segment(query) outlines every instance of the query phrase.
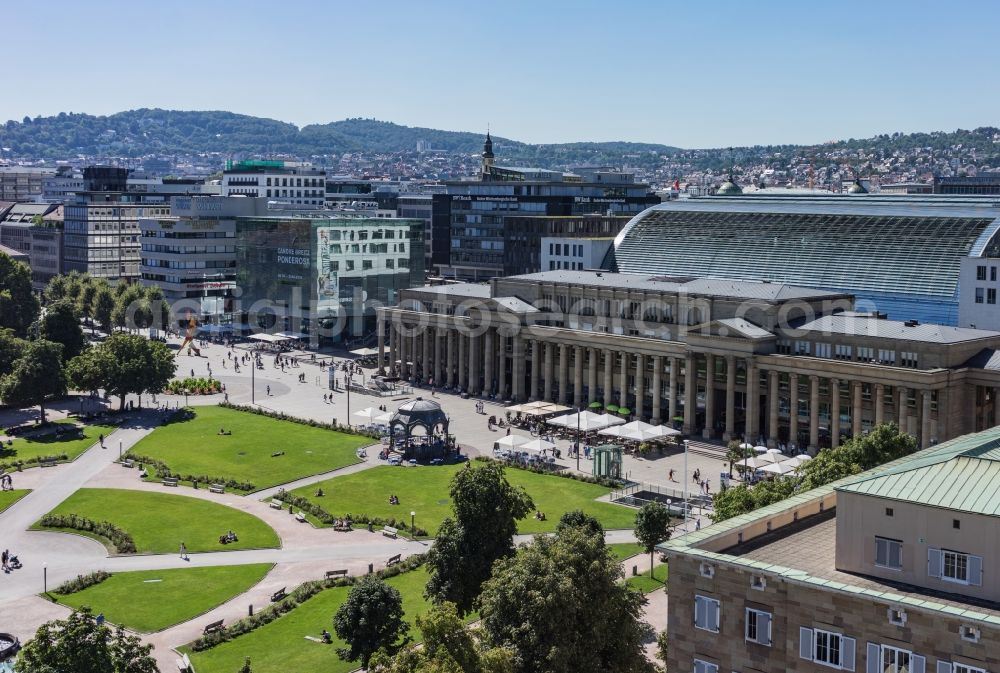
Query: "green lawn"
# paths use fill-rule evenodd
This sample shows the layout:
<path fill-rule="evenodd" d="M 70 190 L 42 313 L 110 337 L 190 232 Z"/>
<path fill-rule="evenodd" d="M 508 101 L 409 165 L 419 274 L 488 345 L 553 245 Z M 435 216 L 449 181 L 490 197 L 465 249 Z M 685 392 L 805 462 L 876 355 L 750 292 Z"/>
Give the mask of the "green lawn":
<path fill-rule="evenodd" d="M 350 587 L 339 587 L 321 592 L 290 612 L 261 628 L 203 652 L 193 653 L 185 647 L 198 673 L 231 673 L 240 669 L 246 655 L 250 657 L 254 673 L 344 673 L 357 669 L 359 665 L 339 660 L 335 650 L 345 644 L 336 637 L 332 622 L 333 616 L 348 594 Z M 401 592 L 407 621 L 411 624 L 410 636 L 419 641 L 420 635 L 413 625 L 414 617 L 428 608 L 428 602 L 423 599 L 423 590 L 428 578 L 426 571 L 422 568 L 385 580 Z M 333 645 L 326 645 L 305 639 L 306 635 L 317 637 L 325 627 L 334 637 Z"/>
<path fill-rule="evenodd" d="M 653 578 L 649 578 L 649 566 L 647 560 L 646 564 L 638 564 L 640 575 L 633 577 L 631 575 L 631 568 L 626 569 L 628 576 L 626 580 L 627 584 L 633 588 L 640 590 L 644 594 L 665 588 L 668 575 L 668 567 L 665 563 L 654 567 Z"/>
<path fill-rule="evenodd" d="M 245 592 L 262 579 L 272 567 L 269 563 L 249 565 L 226 566 L 115 573 L 103 582 L 79 592 L 63 596 L 52 594 L 59 602 L 72 608 L 90 606 L 96 614 L 103 613 L 110 622 L 140 632 L 155 632 L 196 617 Z"/>
<path fill-rule="evenodd" d="M 411 510 L 416 512 L 416 525 L 427 530 L 433 535 L 442 520 L 451 514 L 449 491 L 451 479 L 457 470 L 464 469 L 464 465 L 406 467 L 381 466 L 334 478 L 292 491 L 297 495 L 308 498 L 335 516 L 347 514 L 363 514 L 385 518 L 394 517 L 408 522 Z M 605 487 L 556 476 L 540 474 L 508 467 L 505 474 L 510 483 L 524 487 L 534 500 L 537 509 L 546 514 L 546 521 L 538 521 L 532 516 L 518 523 L 520 533 L 550 532 L 554 530 L 560 516 L 567 511 L 579 509 L 596 517 L 608 529 L 625 529 L 634 527 L 635 509 L 594 500 L 610 491 Z M 388 502 L 390 493 L 399 496 L 400 504 L 391 506 Z M 321 498 L 315 495 L 320 487 L 325 494 Z"/>
<path fill-rule="evenodd" d="M 193 408 L 194 418 L 160 427 L 139 442 L 133 449 L 134 453 L 163 461 L 175 473 L 229 478 L 254 484 L 258 490 L 357 463 L 356 448 L 373 444 L 372 438 L 338 432 L 225 408 L 210 406 Z M 224 429 L 232 435 L 218 435 L 220 429 Z M 283 455 L 271 457 L 280 451 Z"/>
<path fill-rule="evenodd" d="M 643 552 L 641 546 L 637 543 L 633 543 L 617 543 L 608 545 L 617 560 L 622 561 Z"/>
<path fill-rule="evenodd" d="M 112 489 L 84 489 L 77 491 L 52 511 L 58 514 L 74 514 L 98 521 L 106 520 L 131 534 L 139 553 L 177 553 L 182 540 L 190 552 L 235 550 L 253 548 L 275 548 L 280 546 L 277 534 L 261 520 L 245 512 L 209 501 L 165 493 Z M 238 542 L 225 545 L 220 544 L 218 538 L 229 530 L 233 530 L 239 538 Z"/>
<path fill-rule="evenodd" d="M 41 456 L 48 456 L 66 454 L 69 460 L 73 460 L 98 441 L 101 434 L 106 437 L 116 430 L 116 426 L 98 425 L 84 425 L 83 434 L 64 439 L 58 439 L 54 433 L 34 438 L 19 437 L 12 440 L 12 444 L 8 446 L 5 440 L 0 450 L 0 463 L 11 463 L 18 460 L 24 461 Z M 55 421 L 61 424 L 72 424 L 73 420 Z M 111 445 L 106 442 L 109 449 Z"/>
<path fill-rule="evenodd" d="M 4 491 L 0 491 L 0 514 L 23 497 L 30 493 L 30 490 L 20 489 L 14 489 L 16 490 Z"/>

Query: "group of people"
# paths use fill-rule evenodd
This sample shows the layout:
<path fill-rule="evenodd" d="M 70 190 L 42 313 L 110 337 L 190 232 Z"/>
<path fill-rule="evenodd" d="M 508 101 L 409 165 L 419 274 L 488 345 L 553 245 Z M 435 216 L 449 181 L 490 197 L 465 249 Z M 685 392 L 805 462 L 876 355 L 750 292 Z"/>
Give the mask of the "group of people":
<path fill-rule="evenodd" d="M 13 570 L 21 568 L 21 564 L 17 556 L 10 553 L 6 548 L 0 555 L 0 562 L 2 562 L 2 569 L 4 573 L 9 573 Z"/>
<path fill-rule="evenodd" d="M 399 505 L 400 503 L 398 496 L 397 496 L 393 494 L 389 496 L 389 500 L 388 501 L 390 505 Z"/>
<path fill-rule="evenodd" d="M 700 492 L 705 495 L 710 495 L 710 484 L 707 478 L 703 480 L 701 478 L 701 474 L 700 469 L 695 469 L 692 475 L 693 481 L 699 485 Z M 672 480 L 673 470 L 671 470 L 671 478 Z"/>
<path fill-rule="evenodd" d="M 226 545 L 226 544 L 238 542 L 238 538 L 234 531 L 230 530 L 225 534 L 220 536 L 219 540 L 220 544 Z"/>

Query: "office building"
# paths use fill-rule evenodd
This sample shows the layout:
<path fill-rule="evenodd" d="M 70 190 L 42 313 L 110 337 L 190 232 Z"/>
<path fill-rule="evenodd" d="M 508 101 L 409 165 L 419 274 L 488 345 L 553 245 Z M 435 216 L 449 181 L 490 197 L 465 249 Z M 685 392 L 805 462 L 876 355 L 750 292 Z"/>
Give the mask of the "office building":
<path fill-rule="evenodd" d="M 127 180 L 126 188 L 130 195 L 140 195 L 144 203 L 167 202 L 176 197 L 205 196 L 220 196 L 222 192 L 221 184 L 207 184 L 203 178 L 170 178 L 130 176 Z"/>
<path fill-rule="evenodd" d="M 525 253 L 532 257 L 540 253 L 540 237 L 553 234 L 540 227 L 530 235 L 509 235 L 508 230 L 511 217 L 542 216 L 579 216 L 595 214 L 611 216 L 633 216 L 660 201 L 647 185 L 635 182 L 634 174 L 602 167 L 584 167 L 568 173 L 537 168 L 496 166 L 491 140 L 488 134 L 482 156 L 482 167 L 478 180 L 445 182 L 446 193 L 433 195 L 434 238 L 448 226 L 450 242 L 450 257 L 447 265 L 439 265 L 440 276 L 471 280 L 480 280 L 538 269 L 541 261 L 536 258 L 534 268 L 522 268 Z"/>
<path fill-rule="evenodd" d="M 1000 669 L 1000 450 L 1000 427 L 966 435 L 874 469 L 792 497 L 750 513 L 687 533 L 660 546 L 670 566 L 667 670 L 712 673 L 743 671 L 774 673 L 839 670 L 878 673 L 983 673 Z"/>
<path fill-rule="evenodd" d="M 574 271 L 547 271 L 536 274 L 492 280 L 489 284 L 453 284 L 401 291 L 399 306 L 381 309 L 380 352 L 389 349 L 389 366 L 406 379 L 431 380 L 469 392 L 518 401 L 541 400 L 583 407 L 595 402 L 629 408 L 638 420 L 676 423 L 686 434 L 728 440 L 735 438 L 816 449 L 836 445 L 885 421 L 895 421 L 925 446 L 996 425 L 1000 416 L 1000 332 L 892 320 L 857 312 L 850 294 L 773 283 Z"/>
<path fill-rule="evenodd" d="M 310 163 L 283 161 L 261 160 L 246 160 L 244 161 L 227 161 L 221 183 L 221 196 L 234 196 L 264 197 L 272 201 L 300 206 L 322 207 L 326 199 L 326 171 L 314 168 Z"/>
<path fill-rule="evenodd" d="M 706 276 L 803 285 L 853 294 L 862 310 L 882 312 L 895 319 L 1000 329 L 1000 314 L 994 321 L 975 315 L 977 307 L 959 322 L 959 304 L 976 295 L 974 287 L 961 283 L 963 259 L 976 258 L 983 264 L 1000 255 L 1000 211 L 985 199 L 926 196 L 885 196 L 871 195 L 816 197 L 736 196 L 683 199 L 660 204 L 632 219 L 615 241 L 615 261 L 620 272 L 671 276 Z"/>
<path fill-rule="evenodd" d="M 30 264 L 29 256 L 23 252 L 0 244 L 0 255 L 6 255 L 16 262 L 20 262 L 26 264 Z"/>
<path fill-rule="evenodd" d="M 44 177 L 42 181 L 42 187 L 41 200 L 45 202 L 63 204 L 73 199 L 77 193 L 87 189 L 82 172 L 68 166 L 61 166 L 56 170 L 55 174 Z"/>
<path fill-rule="evenodd" d="M 933 182 L 933 193 L 948 195 L 962 195 L 993 196 L 1000 195 L 1000 172 L 974 176 L 953 176 L 947 177 L 935 176 Z"/>
<path fill-rule="evenodd" d="M 37 289 L 42 289 L 52 277 L 62 272 L 63 224 L 63 206 L 43 203 L 15 203 L 6 208 L 0 207 L 0 244 L 17 251 L 26 256 L 25 260 L 31 268 L 33 286 Z"/>
<path fill-rule="evenodd" d="M 580 270 L 601 269 L 612 247 L 613 238 L 574 238 L 542 237 L 541 242 L 541 269 L 548 270 Z"/>
<path fill-rule="evenodd" d="M 0 166 L 0 201 L 30 201 L 39 198 L 43 191 L 42 184 L 43 180 L 55 174 L 55 168 L 46 168 L 19 166 Z"/>

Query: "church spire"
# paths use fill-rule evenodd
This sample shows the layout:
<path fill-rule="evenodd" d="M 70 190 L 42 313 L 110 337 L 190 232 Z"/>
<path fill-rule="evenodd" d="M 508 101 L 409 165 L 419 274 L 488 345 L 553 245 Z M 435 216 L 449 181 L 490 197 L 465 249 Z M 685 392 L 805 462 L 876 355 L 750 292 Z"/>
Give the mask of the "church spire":
<path fill-rule="evenodd" d="M 485 180 L 490 174 L 494 165 L 493 143 L 488 129 L 485 141 L 484 142 L 482 156 L 482 176 Z"/>

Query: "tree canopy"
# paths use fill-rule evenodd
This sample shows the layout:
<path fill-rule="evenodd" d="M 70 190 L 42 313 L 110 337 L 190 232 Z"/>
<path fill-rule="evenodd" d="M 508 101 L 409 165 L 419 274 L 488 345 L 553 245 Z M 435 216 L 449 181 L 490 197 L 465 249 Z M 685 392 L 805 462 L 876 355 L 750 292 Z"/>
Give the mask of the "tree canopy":
<path fill-rule="evenodd" d="M 407 633 L 409 626 L 403 619 L 402 597 L 399 591 L 373 575 L 368 575 L 352 587 L 345 602 L 338 609 L 333 620 L 335 632 L 349 646 L 336 651 L 341 658 L 348 661 L 360 661 L 362 667 L 367 668 L 371 656 L 380 649 L 391 649 Z"/>
<path fill-rule="evenodd" d="M 118 396 L 124 409 L 125 397 L 130 394 L 158 393 L 163 391 L 176 370 L 176 364 L 173 354 L 165 344 L 157 341 L 151 341 L 139 335 L 116 333 L 71 361 L 68 366 L 69 379 L 78 390 L 94 390 L 102 388 L 112 395 Z"/>
<path fill-rule="evenodd" d="M 5 403 L 15 406 L 39 406 L 41 422 L 45 422 L 45 402 L 50 397 L 63 395 L 66 391 L 66 378 L 62 362 L 62 345 L 43 340 L 28 341 L 22 353 L 14 362 L 11 371 L 0 379 L 0 397 Z"/>
<path fill-rule="evenodd" d="M 31 324 L 37 319 L 40 309 L 39 303 L 32 290 L 30 269 L 26 264 L 16 261 L 8 255 L 0 253 L 0 329 L 9 328 L 18 336 L 25 337 Z"/>
<path fill-rule="evenodd" d="M 669 512 L 663 504 L 658 502 L 648 502 L 637 512 L 634 531 L 638 542 L 650 556 L 650 577 L 653 577 L 653 554 L 656 546 L 670 538 L 670 517 Z"/>
<path fill-rule="evenodd" d="M 63 346 L 62 356 L 64 361 L 68 361 L 82 352 L 86 344 L 86 338 L 80 325 L 77 304 L 69 298 L 65 298 L 52 303 L 47 306 L 41 319 L 38 333 L 40 338 L 46 340 L 58 343 Z"/>

